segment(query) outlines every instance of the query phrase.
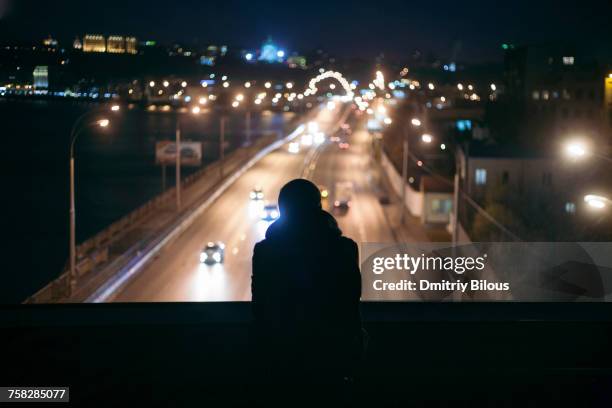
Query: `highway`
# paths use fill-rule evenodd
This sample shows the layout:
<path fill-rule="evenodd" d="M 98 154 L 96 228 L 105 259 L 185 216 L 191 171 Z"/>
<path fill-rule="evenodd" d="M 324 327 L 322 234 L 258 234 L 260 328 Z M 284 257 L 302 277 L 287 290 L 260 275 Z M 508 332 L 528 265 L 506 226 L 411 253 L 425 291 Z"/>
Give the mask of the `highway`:
<path fill-rule="evenodd" d="M 393 232 L 379 200 L 379 196 L 388 195 L 382 190 L 379 174 L 371 162 L 369 133 L 365 130 L 364 121 L 355 121 L 353 116 L 346 118 L 348 112 L 345 107 L 337 107 L 333 110 L 321 109 L 314 120 L 328 137 L 328 142 L 318 147 L 308 147 L 302 146 L 298 154 L 289 153 L 286 145 L 267 155 L 246 172 L 177 239 L 163 249 L 159 255 L 114 295 L 111 301 L 123 302 L 164 301 L 250 301 L 250 283 L 252 250 L 256 242 L 262 240 L 270 223 L 260 220 L 261 203 L 249 200 L 249 194 L 255 186 L 262 186 L 265 195 L 264 202 L 275 204 L 281 187 L 293 178 L 305 177 L 331 190 L 329 201 L 333 199 L 333 186 L 340 181 L 352 182 L 354 194 L 349 211 L 345 214 L 335 214 L 343 233 L 357 242 L 395 242 Z M 225 245 L 225 260 L 223 264 L 205 265 L 199 262 L 200 250 L 210 241 L 222 241 Z M 349 139 L 350 148 L 343 150 L 337 144 L 329 142 L 329 135 L 345 121 L 356 124 Z M 368 276 L 363 275 L 364 283 L 363 299 L 401 296 L 391 292 L 372 294 Z M 324 202 L 324 207 L 329 208 L 331 203 Z"/>

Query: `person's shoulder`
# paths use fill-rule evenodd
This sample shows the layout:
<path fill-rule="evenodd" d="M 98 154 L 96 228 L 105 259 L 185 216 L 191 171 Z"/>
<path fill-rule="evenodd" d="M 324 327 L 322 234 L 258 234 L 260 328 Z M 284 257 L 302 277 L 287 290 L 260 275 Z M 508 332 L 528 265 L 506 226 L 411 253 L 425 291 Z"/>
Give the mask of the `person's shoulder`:
<path fill-rule="evenodd" d="M 357 252 L 358 250 L 358 244 L 353 240 L 352 239 L 345 236 L 340 236 L 338 241 L 340 246 L 347 251 L 351 252 Z"/>

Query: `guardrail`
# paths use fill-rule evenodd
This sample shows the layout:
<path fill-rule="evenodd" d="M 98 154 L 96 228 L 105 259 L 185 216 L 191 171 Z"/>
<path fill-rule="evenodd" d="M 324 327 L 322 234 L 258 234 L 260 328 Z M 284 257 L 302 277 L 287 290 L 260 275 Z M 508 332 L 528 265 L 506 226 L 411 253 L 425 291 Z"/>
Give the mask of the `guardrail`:
<path fill-rule="evenodd" d="M 171 187 L 134 210 L 84 242 L 77 246 L 77 277 L 83 277 L 90 274 L 109 261 L 109 247 L 128 232 L 153 216 L 160 210 L 174 202 L 176 191 L 175 187 Z M 207 175 L 212 176 L 210 188 L 215 188 L 224 178 L 232 178 L 238 172 L 243 171 L 247 159 L 257 157 L 264 151 L 285 139 L 279 139 L 277 131 L 261 137 L 252 145 L 234 150 L 225 157 L 224 164 L 224 175 L 221 175 L 219 161 L 214 162 L 192 174 L 182 180 L 182 187 L 184 191 Z M 68 299 L 68 269 L 64 268 L 63 272 L 59 276 L 37 292 L 25 300 L 24 303 L 52 303 Z M 112 260 L 104 268 L 118 268 L 144 251 L 143 242 L 138 242 L 118 257 Z"/>

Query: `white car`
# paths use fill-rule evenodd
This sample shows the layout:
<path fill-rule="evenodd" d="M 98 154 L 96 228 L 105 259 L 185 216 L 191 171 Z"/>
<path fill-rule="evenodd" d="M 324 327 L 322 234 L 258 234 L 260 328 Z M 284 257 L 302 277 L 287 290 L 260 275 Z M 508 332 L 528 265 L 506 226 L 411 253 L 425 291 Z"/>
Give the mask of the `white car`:
<path fill-rule="evenodd" d="M 280 214 L 279 210 L 277 205 L 273 204 L 268 204 L 270 205 L 265 205 L 261 212 L 261 219 L 265 221 L 273 221 L 279 218 Z"/>
<path fill-rule="evenodd" d="M 256 187 L 250 192 L 250 196 L 249 194 L 251 200 L 257 200 L 255 201 L 263 200 L 264 196 L 263 189 L 260 187 Z"/>
<path fill-rule="evenodd" d="M 204 263 L 210 265 L 216 264 L 224 262 L 224 251 L 225 245 L 221 242 L 210 242 L 201 250 L 200 257 L 200 263 Z"/>

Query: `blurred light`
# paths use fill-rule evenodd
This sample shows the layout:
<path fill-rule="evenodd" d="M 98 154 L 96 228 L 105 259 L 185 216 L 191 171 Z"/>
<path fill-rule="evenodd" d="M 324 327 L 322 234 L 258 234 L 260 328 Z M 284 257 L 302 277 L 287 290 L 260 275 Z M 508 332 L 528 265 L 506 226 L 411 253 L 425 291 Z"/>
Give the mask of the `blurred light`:
<path fill-rule="evenodd" d="M 247 82 L 249 81 L 245 82 L 244 87 L 246 88 L 250 88 L 251 86 L 251 82 Z"/>
<path fill-rule="evenodd" d="M 414 118 L 411 120 L 411 124 L 418 127 L 419 126 L 421 126 L 421 122 L 418 118 Z"/>
<path fill-rule="evenodd" d="M 288 89 L 292 89 L 293 87 L 293 83 L 291 82 L 287 82 L 286 84 L 286 88 Z"/>
<path fill-rule="evenodd" d="M 392 123 L 392 119 L 388 117 L 385 117 L 383 121 L 386 125 L 388 125 Z"/>
<path fill-rule="evenodd" d="M 336 106 L 335 102 L 331 101 L 328 101 L 327 104 L 327 109 L 329 110 L 333 110 L 337 107 Z"/>
<path fill-rule="evenodd" d="M 187 87 L 187 82 L 185 81 L 184 80 L 181 84 L 181 85 L 183 88 Z"/>
<path fill-rule="evenodd" d="M 163 82 L 163 85 L 164 87 L 168 87 L 169 86 L 169 82 L 167 80 Z"/>
<path fill-rule="evenodd" d="M 607 198 L 602 196 L 591 194 L 584 196 L 584 201 L 591 207 L 595 209 L 602 209 L 606 207 L 606 206 L 612 201 Z"/>
<path fill-rule="evenodd" d="M 235 99 L 238 101 L 243 101 L 244 97 L 244 95 L 243 94 L 240 94 L 236 95 Z"/>
<path fill-rule="evenodd" d="M 222 81 L 226 81 L 228 77 L 225 75 L 223 75 L 221 79 Z"/>
<path fill-rule="evenodd" d="M 206 104 L 207 102 L 207 98 L 205 97 L 200 97 L 199 99 L 199 103 L 202 105 Z"/>
<path fill-rule="evenodd" d="M 585 144 L 581 142 L 571 142 L 566 145 L 565 151 L 567 155 L 573 158 L 580 158 L 584 157 L 587 153 L 587 149 Z"/>
<path fill-rule="evenodd" d="M 279 50 L 278 52 L 277 50 L 277 57 L 279 58 L 283 58 L 285 56 L 285 52 L 283 50 Z"/>
<path fill-rule="evenodd" d="M 459 84 L 458 82 L 457 87 L 459 90 L 463 90 L 464 88 L 464 87 L 460 82 Z"/>
<path fill-rule="evenodd" d="M 97 122 L 100 127 L 108 127 L 110 123 L 111 122 L 107 119 L 102 119 Z"/>
<path fill-rule="evenodd" d="M 111 107 L 111 111 L 112 111 L 116 112 L 120 110 L 120 106 L 118 105 L 114 105 Z"/>
<path fill-rule="evenodd" d="M 433 141 L 433 137 L 429 134 L 423 134 L 421 138 L 423 142 L 427 143 L 431 143 Z"/>
<path fill-rule="evenodd" d="M 234 101 L 233 103 L 232 101 L 232 107 L 237 108 L 239 106 L 239 102 L 238 101 Z"/>
<path fill-rule="evenodd" d="M 223 85 L 224 88 L 230 87 L 228 86 L 230 85 L 229 82 L 224 82 Z"/>
<path fill-rule="evenodd" d="M 266 82 L 264 85 L 265 88 L 267 89 L 271 88 L 271 84 L 270 82 Z"/>
<path fill-rule="evenodd" d="M 247 53 L 245 56 L 245 57 L 247 61 L 251 61 L 253 58 L 253 54 L 251 53 Z"/>
<path fill-rule="evenodd" d="M 446 149 L 446 145 L 444 143 L 440 145 L 440 148 L 441 150 L 445 150 Z"/>
<path fill-rule="evenodd" d="M 435 88 L 434 84 L 433 83 L 429 83 L 428 86 L 428 87 L 430 90 L 434 90 Z"/>
<path fill-rule="evenodd" d="M 154 87 L 155 86 L 155 82 L 154 81 L 150 81 L 149 84 L 150 87 Z"/>
<path fill-rule="evenodd" d="M 195 114 L 199 114 L 201 110 L 199 106 L 196 106 L 192 108 L 192 113 Z"/>
<path fill-rule="evenodd" d="M 493 82 L 490 86 L 490 87 L 492 91 L 496 91 L 497 88 L 495 84 Z"/>

